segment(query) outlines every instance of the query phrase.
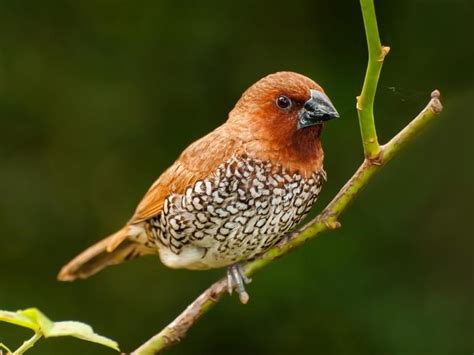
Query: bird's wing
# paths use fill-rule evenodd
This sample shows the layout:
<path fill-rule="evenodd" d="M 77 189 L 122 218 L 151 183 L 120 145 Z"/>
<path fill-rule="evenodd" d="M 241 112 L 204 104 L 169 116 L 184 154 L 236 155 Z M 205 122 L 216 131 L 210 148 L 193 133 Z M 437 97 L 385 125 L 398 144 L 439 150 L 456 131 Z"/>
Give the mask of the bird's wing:
<path fill-rule="evenodd" d="M 137 207 L 135 213 L 128 224 L 134 224 L 142 222 L 153 217 L 160 213 L 163 207 L 165 199 L 171 194 L 183 194 L 187 187 L 192 185 L 199 180 L 206 178 L 215 171 L 220 164 L 228 159 L 234 154 L 238 154 L 241 149 L 241 145 L 231 138 L 230 138 L 223 126 L 219 128 L 193 143 L 185 149 L 176 162 L 161 175 L 150 188 Z"/>

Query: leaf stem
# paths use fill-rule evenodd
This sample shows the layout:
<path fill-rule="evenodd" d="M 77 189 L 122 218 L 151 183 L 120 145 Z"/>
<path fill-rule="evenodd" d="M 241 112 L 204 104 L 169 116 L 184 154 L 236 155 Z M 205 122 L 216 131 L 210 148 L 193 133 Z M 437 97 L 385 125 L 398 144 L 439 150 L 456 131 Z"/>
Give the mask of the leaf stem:
<path fill-rule="evenodd" d="M 5 344 L 1 343 L 0 344 L 0 355 L 4 355 L 3 354 L 1 350 L 2 349 L 6 350 L 7 351 L 7 355 L 11 355 L 13 353 Z"/>
<path fill-rule="evenodd" d="M 42 337 L 42 334 L 38 332 L 34 332 L 36 333 L 29 339 L 24 342 L 12 355 L 21 355 L 28 350 L 33 347 L 38 340 Z"/>

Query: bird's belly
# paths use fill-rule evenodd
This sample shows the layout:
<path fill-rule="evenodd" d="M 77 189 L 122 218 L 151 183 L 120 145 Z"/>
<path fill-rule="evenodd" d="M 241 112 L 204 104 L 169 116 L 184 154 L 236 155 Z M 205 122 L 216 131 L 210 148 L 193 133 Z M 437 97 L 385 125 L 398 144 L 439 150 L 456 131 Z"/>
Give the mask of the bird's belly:
<path fill-rule="evenodd" d="M 290 173 L 279 167 L 272 167 L 271 163 L 255 160 L 242 161 L 235 159 L 221 165 L 214 175 L 207 179 L 197 182 L 181 195 L 170 195 L 166 200 L 162 213 L 149 221 L 154 238 L 158 245 L 161 259 L 166 266 L 177 268 L 204 269 L 221 267 L 257 257 L 279 241 L 283 235 L 297 224 L 306 216 L 319 193 L 325 176 L 322 169 L 306 179 L 297 173 Z"/>

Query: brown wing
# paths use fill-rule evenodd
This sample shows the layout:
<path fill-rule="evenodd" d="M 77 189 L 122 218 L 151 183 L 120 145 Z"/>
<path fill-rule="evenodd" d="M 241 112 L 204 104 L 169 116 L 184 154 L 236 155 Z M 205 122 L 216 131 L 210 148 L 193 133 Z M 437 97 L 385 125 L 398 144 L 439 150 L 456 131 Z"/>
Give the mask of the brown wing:
<path fill-rule="evenodd" d="M 226 126 L 223 125 L 207 135 L 193 143 L 185 149 L 176 162 L 170 167 L 158 178 L 145 195 L 137 207 L 135 213 L 128 224 L 135 224 L 146 220 L 160 213 L 163 207 L 164 202 L 168 195 L 173 193 L 178 194 L 184 193 L 187 187 L 200 180 L 205 178 L 214 172 L 221 163 L 228 159 L 234 154 L 238 154 L 242 148 L 226 131 Z"/>

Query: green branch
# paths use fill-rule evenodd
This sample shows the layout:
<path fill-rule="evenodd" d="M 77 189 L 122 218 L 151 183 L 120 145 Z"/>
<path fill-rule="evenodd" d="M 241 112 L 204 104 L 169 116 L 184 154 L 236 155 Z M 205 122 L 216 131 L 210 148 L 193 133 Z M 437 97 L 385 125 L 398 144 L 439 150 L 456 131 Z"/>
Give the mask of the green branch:
<path fill-rule="evenodd" d="M 271 249 L 260 258 L 245 265 L 245 273 L 249 276 L 268 265 L 276 259 L 288 253 L 308 240 L 314 238 L 326 230 L 341 227 L 338 218 L 341 214 L 376 173 L 402 148 L 407 145 L 419 131 L 439 113 L 443 110 L 438 91 L 434 91 L 428 104 L 412 121 L 384 146 L 380 146 L 377 139 L 373 110 L 373 104 L 383 60 L 390 48 L 381 46 L 378 31 L 373 0 L 361 0 L 361 4 L 369 52 L 369 57 L 366 75 L 361 95 L 358 98 L 357 104 L 362 140 L 365 156 L 364 162 L 334 198 L 318 216 L 300 229 L 288 235 L 286 239 Z M 227 279 L 223 278 L 212 285 L 205 291 L 192 303 L 171 323 L 132 353 L 136 355 L 148 355 L 157 354 L 176 344 L 182 340 L 191 326 L 203 315 L 213 307 L 227 291 Z"/>
<path fill-rule="evenodd" d="M 357 108 L 362 139 L 365 157 L 372 160 L 377 159 L 381 150 L 378 140 L 375 125 L 373 105 L 379 78 L 385 56 L 386 56 L 391 48 L 382 46 L 380 41 L 373 0 L 360 0 L 368 48 L 368 63 L 364 82 L 360 96 L 357 97 Z"/>

